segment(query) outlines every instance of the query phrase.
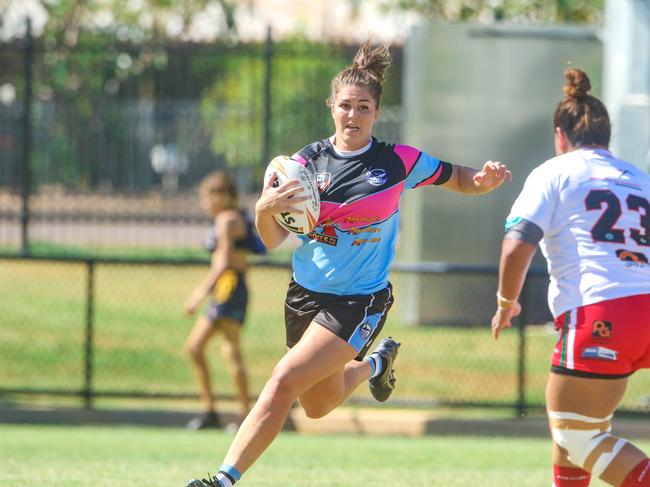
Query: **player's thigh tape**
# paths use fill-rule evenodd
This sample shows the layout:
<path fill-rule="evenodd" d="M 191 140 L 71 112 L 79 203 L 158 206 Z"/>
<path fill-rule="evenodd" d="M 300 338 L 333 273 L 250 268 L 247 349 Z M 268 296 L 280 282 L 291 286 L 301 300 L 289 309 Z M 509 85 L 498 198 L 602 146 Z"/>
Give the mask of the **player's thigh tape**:
<path fill-rule="evenodd" d="M 605 418 L 594 418 L 570 412 L 549 412 L 550 427 L 554 441 L 562 448 L 567 451 L 569 460 L 573 463 L 589 471 L 596 477 L 600 477 L 604 471 L 618 454 L 625 444 L 625 440 L 614 437 L 609 434 L 611 427 L 611 415 Z"/>

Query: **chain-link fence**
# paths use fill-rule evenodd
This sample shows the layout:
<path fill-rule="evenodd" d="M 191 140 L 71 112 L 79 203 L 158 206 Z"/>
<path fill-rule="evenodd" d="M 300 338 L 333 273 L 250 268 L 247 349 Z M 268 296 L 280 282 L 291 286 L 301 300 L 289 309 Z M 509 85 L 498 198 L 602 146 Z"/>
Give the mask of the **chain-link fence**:
<path fill-rule="evenodd" d="M 181 348 L 194 320 L 182 314 L 182 302 L 206 273 L 207 262 L 171 263 L 15 258 L 0 260 L 3 277 L 0 282 L 0 395 L 23 393 L 79 396 L 89 406 L 96 397 L 195 398 L 196 391 L 190 363 Z M 507 330 L 498 342 L 492 342 L 489 322 L 495 303 L 485 300 L 484 285 L 496 289 L 496 271 L 454 268 L 420 271 L 396 266 L 391 274 L 397 300 L 383 331 L 403 342 L 397 367 L 398 388 L 391 401 L 394 405 L 508 407 L 520 410 L 543 407 L 544 390 L 555 333 L 549 325 L 538 322 L 525 312 L 531 308 L 528 292 L 546 281 L 545 273 L 532 271 L 521 299 L 525 309 L 517 329 Z M 249 272 L 251 302 L 242 340 L 249 371 L 252 394 L 258 394 L 284 350 L 283 299 L 291 273 L 288 265 L 257 262 Z M 404 321 L 412 281 L 416 278 L 433 290 L 450 278 L 460 281 L 465 291 L 455 304 L 449 304 L 440 314 L 454 318 L 448 324 L 414 325 Z M 650 379 L 642 373 L 633 377 L 621 410 L 639 412 L 650 411 Z M 217 396 L 232 397 L 233 385 L 220 360 L 217 339 L 209 350 Z M 371 401 L 367 388 L 360 387 L 353 397 L 353 401 Z"/>

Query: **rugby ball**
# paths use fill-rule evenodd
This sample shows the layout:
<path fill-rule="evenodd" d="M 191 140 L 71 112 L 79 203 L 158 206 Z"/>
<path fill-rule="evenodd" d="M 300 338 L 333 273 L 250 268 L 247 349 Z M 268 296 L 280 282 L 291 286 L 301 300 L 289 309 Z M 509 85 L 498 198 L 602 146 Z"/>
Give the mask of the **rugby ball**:
<path fill-rule="evenodd" d="M 317 186 L 313 175 L 307 168 L 297 161 L 287 156 L 282 155 L 276 157 L 268 164 L 264 178 L 265 184 L 275 172 L 278 175 L 273 187 L 277 187 L 292 179 L 298 179 L 303 192 L 296 195 L 301 196 L 308 196 L 307 200 L 296 203 L 295 207 L 301 209 L 304 213 L 284 212 L 274 215 L 275 220 L 285 229 L 296 234 L 304 235 L 312 231 L 316 225 L 320 214 L 320 198 Z"/>

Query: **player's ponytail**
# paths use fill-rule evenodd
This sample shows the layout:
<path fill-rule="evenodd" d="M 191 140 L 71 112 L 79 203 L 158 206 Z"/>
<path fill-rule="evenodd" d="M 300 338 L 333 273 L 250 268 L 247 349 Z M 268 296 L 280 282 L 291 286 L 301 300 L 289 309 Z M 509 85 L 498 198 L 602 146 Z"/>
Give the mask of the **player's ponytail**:
<path fill-rule="evenodd" d="M 372 46 L 369 38 L 360 48 L 355 56 L 352 64 L 337 74 L 332 80 L 330 96 L 327 100 L 327 105 L 332 106 L 339 90 L 344 86 L 357 86 L 368 89 L 376 103 L 377 107 L 379 107 L 383 83 L 386 79 L 387 73 L 392 61 L 388 46 L 384 45 Z"/>
<path fill-rule="evenodd" d="M 368 70 L 381 84 L 385 79 L 392 60 L 387 45 L 381 45 L 373 47 L 368 39 L 360 48 L 354 58 L 351 68 L 361 70 Z"/>
<path fill-rule="evenodd" d="M 565 97 L 557 106 L 554 117 L 554 126 L 561 129 L 566 135 L 570 143 L 575 147 L 595 145 L 608 147 L 611 135 L 611 126 L 607 110 L 602 102 L 597 98 L 589 94 L 591 83 L 586 73 L 579 69 L 572 68 L 565 71 L 567 82 L 563 88 Z"/>

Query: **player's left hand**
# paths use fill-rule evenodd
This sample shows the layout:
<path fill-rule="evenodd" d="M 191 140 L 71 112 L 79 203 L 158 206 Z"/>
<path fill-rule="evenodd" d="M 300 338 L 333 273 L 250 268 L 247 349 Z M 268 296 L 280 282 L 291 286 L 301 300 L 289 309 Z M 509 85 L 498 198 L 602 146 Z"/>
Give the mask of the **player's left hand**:
<path fill-rule="evenodd" d="M 500 331 L 505 328 L 509 328 L 513 325 L 511 322 L 512 318 L 519 315 L 521 311 L 521 306 L 517 301 L 510 308 L 502 308 L 498 307 L 492 319 L 491 326 L 493 339 L 498 341 Z"/>
<path fill-rule="evenodd" d="M 491 160 L 484 163 L 482 170 L 478 172 L 473 176 L 473 180 L 476 186 L 484 191 L 490 191 L 496 189 L 505 181 L 512 181 L 512 174 L 506 165 L 498 161 L 491 161 Z"/>
<path fill-rule="evenodd" d="M 187 315 L 191 315 L 195 313 L 198 307 L 203 299 L 204 295 L 201 293 L 196 291 L 190 295 L 187 299 L 184 304 L 184 310 Z"/>

